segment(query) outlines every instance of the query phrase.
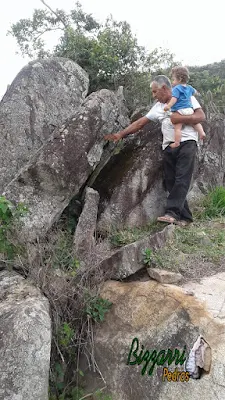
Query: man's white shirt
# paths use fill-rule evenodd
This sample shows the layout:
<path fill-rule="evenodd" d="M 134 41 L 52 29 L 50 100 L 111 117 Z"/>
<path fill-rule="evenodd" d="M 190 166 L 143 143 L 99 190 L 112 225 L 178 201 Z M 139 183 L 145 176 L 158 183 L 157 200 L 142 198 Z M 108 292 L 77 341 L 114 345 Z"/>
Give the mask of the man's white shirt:
<path fill-rule="evenodd" d="M 147 118 L 152 121 L 157 122 L 157 121 L 161 123 L 161 128 L 163 136 L 163 141 L 162 146 L 163 150 L 172 142 L 174 141 L 174 127 L 170 119 L 170 113 L 164 111 L 165 104 L 157 102 L 146 115 Z M 181 142 L 189 140 L 193 140 L 198 141 L 198 134 L 195 130 L 191 125 L 183 125 L 181 131 Z M 200 105 L 193 95 L 191 98 L 193 109 L 195 110 L 202 107 Z"/>

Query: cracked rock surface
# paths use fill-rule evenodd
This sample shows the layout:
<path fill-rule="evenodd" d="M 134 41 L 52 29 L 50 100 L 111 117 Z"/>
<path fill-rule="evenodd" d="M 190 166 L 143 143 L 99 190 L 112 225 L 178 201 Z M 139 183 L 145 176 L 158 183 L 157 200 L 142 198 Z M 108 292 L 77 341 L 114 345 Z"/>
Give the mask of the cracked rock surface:
<path fill-rule="evenodd" d="M 6 271 L 0 271 L 0 372 L 0 399 L 9 400 L 48 400 L 48 384 L 50 360 L 51 338 L 51 325 L 48 300 L 41 294 L 40 290 L 34 287 L 31 283 L 15 273 Z"/>

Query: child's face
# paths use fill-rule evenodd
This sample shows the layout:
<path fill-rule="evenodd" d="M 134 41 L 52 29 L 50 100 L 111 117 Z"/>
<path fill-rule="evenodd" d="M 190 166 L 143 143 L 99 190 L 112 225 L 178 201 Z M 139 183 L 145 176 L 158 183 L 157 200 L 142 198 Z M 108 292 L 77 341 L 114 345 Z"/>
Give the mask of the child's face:
<path fill-rule="evenodd" d="M 180 80 L 174 75 L 172 75 L 172 85 L 175 86 L 179 84 L 180 84 Z"/>

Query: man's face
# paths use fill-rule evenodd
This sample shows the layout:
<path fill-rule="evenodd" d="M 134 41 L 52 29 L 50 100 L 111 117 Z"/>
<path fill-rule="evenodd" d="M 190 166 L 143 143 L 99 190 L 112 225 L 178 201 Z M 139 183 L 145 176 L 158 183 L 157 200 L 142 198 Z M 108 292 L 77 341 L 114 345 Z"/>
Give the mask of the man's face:
<path fill-rule="evenodd" d="M 171 98 L 171 90 L 165 85 L 160 88 L 157 84 L 158 83 L 153 82 L 151 86 L 152 94 L 153 98 L 158 100 L 161 103 L 167 103 Z"/>

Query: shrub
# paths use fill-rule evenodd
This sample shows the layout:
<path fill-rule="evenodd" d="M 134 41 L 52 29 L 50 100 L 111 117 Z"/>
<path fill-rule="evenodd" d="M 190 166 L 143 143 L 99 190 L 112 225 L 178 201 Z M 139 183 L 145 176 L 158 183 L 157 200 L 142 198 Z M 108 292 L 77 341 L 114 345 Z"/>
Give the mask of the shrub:
<path fill-rule="evenodd" d="M 13 259 L 16 254 L 21 252 L 21 248 L 18 243 L 16 243 L 15 233 L 15 229 L 19 224 L 19 218 L 25 214 L 28 210 L 26 206 L 22 203 L 18 203 L 15 207 L 9 200 L 7 200 L 5 196 L 0 196 L 0 252 L 8 259 Z"/>
<path fill-rule="evenodd" d="M 88 301 L 87 299 L 86 313 L 96 322 L 102 322 L 104 321 L 105 313 L 109 311 L 109 310 L 112 305 L 112 303 L 106 299 L 104 299 L 100 297 L 89 297 Z"/>
<path fill-rule="evenodd" d="M 211 190 L 206 196 L 203 201 L 204 210 L 202 214 L 203 219 L 205 217 L 211 218 L 219 216 L 225 215 L 225 187 L 221 186 L 220 186 Z"/>
<path fill-rule="evenodd" d="M 143 257 L 143 263 L 148 265 L 149 266 L 151 265 L 152 259 L 152 250 L 148 248 L 145 249 L 145 251 L 144 249 L 142 253 Z"/>

